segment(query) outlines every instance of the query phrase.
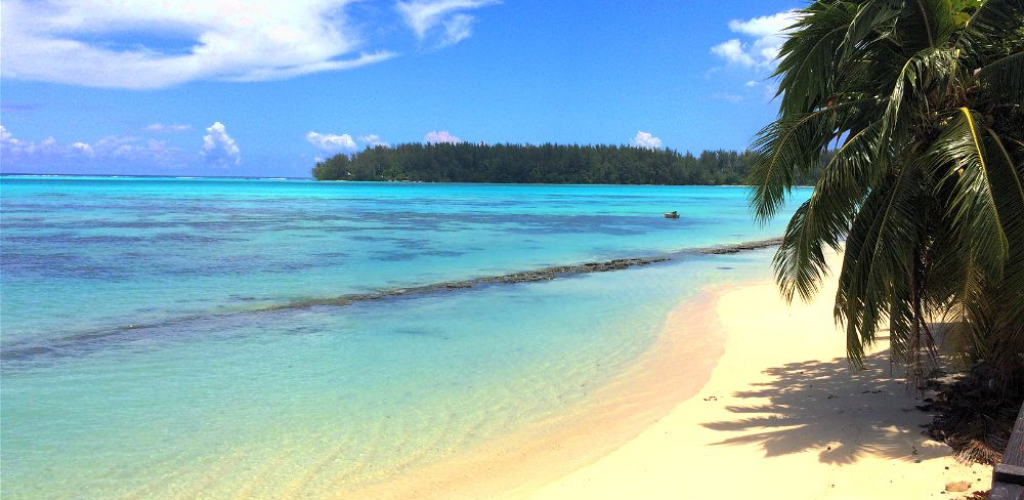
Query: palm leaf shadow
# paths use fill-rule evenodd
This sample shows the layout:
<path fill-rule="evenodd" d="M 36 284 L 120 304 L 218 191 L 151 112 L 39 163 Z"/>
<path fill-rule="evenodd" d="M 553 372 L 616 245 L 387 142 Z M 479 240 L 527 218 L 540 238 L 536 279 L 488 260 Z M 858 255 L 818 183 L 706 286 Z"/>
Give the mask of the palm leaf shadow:
<path fill-rule="evenodd" d="M 826 361 L 811 360 L 790 363 L 763 371 L 770 380 L 751 384 L 749 389 L 731 394 L 734 398 L 759 401 L 727 406 L 727 410 L 740 418 L 701 424 L 706 428 L 731 434 L 714 445 L 744 445 L 759 444 L 768 458 L 816 450 L 821 463 L 850 464 L 867 455 L 909 461 L 937 458 L 949 454 L 941 445 L 923 436 L 921 426 L 932 417 L 914 408 L 921 396 L 909 392 L 902 379 L 892 374 L 887 351 L 868 356 L 864 370 L 855 370 L 844 357 Z"/>

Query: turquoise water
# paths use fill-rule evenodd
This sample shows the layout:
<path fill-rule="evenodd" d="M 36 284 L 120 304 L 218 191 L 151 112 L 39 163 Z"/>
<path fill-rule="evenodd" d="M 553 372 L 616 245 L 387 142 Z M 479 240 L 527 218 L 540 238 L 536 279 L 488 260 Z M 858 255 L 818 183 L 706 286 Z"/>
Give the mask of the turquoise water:
<path fill-rule="evenodd" d="M 346 307 L 266 308 L 298 301 L 496 275 L 548 266 L 650 255 L 777 236 L 781 226 L 758 227 L 749 219 L 743 187 L 545 186 L 328 183 L 302 181 L 146 178 L 42 178 L 0 177 L 0 313 L 2 365 L 0 469 L 4 499 L 88 499 L 197 497 L 206 498 L 321 498 L 388 479 L 573 406 L 636 358 L 654 339 L 668 310 L 706 285 L 767 277 L 770 250 L 719 256 L 682 253 L 666 264 L 548 281 L 361 302 Z M 666 220 L 660 213 L 679 209 L 682 219 Z"/>

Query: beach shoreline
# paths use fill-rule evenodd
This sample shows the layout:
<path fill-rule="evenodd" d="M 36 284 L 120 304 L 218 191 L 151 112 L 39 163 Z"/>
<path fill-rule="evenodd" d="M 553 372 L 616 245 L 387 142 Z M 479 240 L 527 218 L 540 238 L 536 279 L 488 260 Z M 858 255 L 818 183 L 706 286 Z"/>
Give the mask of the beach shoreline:
<path fill-rule="evenodd" d="M 344 493 L 345 498 L 473 499 L 482 498 L 552 500 L 579 499 L 743 497 L 849 499 L 856 498 L 959 498 L 943 490 L 945 484 L 961 482 L 971 491 L 986 489 L 992 473 L 984 466 L 956 463 L 948 447 L 924 436 L 919 427 L 931 417 L 915 408 L 925 396 L 910 392 L 891 368 L 882 346 L 869 354 L 865 371 L 856 371 L 845 361 L 843 335 L 834 324 L 830 311 L 837 280 L 830 278 L 814 303 L 786 305 L 771 282 L 763 280 L 710 287 L 671 310 L 658 339 L 630 368 L 593 392 L 586 402 L 569 413 L 538 422 L 452 458 L 413 471 L 373 487 Z"/>
<path fill-rule="evenodd" d="M 708 379 L 717 361 L 724 351 L 725 338 L 720 335 L 713 306 L 719 294 L 736 286 L 719 286 L 702 292 L 673 309 L 665 320 L 662 332 L 651 346 L 629 368 L 595 390 L 587 400 L 566 413 L 528 424 L 521 429 L 435 464 L 425 466 L 366 489 L 342 492 L 344 498 L 400 499 L 405 498 L 430 499 L 525 498 L 547 485 L 575 471 L 583 469 L 614 452 L 671 413 L 678 404 L 697 394 Z"/>
<path fill-rule="evenodd" d="M 864 371 L 854 370 L 845 359 L 844 334 L 833 322 L 832 303 L 838 280 L 831 276 L 813 303 L 787 305 L 772 282 L 763 281 L 717 291 L 713 309 L 726 346 L 706 385 L 634 439 L 590 465 L 543 486 L 527 497 L 533 500 L 642 498 L 649 499 L 711 498 L 848 499 L 960 498 L 974 491 L 986 490 L 991 481 L 990 467 L 957 463 L 950 448 L 925 436 L 921 428 L 932 416 L 915 408 L 927 395 L 908 389 L 890 363 L 883 339 L 868 354 Z"/>

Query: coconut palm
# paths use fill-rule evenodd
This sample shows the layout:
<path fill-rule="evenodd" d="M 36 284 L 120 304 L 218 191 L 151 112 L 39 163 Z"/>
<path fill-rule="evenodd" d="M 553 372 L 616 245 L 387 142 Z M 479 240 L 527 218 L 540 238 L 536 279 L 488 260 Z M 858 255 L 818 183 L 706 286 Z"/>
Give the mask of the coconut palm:
<path fill-rule="evenodd" d="M 802 10 L 780 52 L 778 71 L 780 109 L 779 118 L 761 131 L 753 144 L 758 157 L 750 179 L 754 212 L 762 222 L 775 215 L 799 176 L 813 170 L 824 153 L 833 152 L 810 196 L 793 215 L 773 263 L 777 281 L 786 299 L 814 297 L 828 268 L 824 250 L 845 248 L 833 314 L 846 327 L 848 356 L 857 366 L 881 330 L 888 328 L 893 359 L 909 366 L 911 376 L 924 374 L 934 353 L 931 323 L 951 323 L 950 337 L 961 339 L 960 353 L 992 370 L 994 382 L 1005 388 L 1021 388 L 1024 374 L 1024 0 L 819 0 Z"/>

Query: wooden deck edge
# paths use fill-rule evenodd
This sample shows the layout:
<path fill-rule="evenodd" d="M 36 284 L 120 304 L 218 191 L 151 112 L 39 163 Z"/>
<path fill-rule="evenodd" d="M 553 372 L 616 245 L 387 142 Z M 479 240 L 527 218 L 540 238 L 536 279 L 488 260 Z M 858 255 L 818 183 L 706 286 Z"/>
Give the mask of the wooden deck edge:
<path fill-rule="evenodd" d="M 1003 462 L 994 467 L 992 479 L 992 488 L 989 495 L 989 500 L 1024 500 L 1024 403 L 1020 411 L 1003 458 Z"/>
<path fill-rule="evenodd" d="M 1015 484 L 1024 486 L 1024 467 L 1005 464 L 997 464 L 994 468 L 993 477 L 993 481 L 1003 482 L 1010 484 Z"/>

